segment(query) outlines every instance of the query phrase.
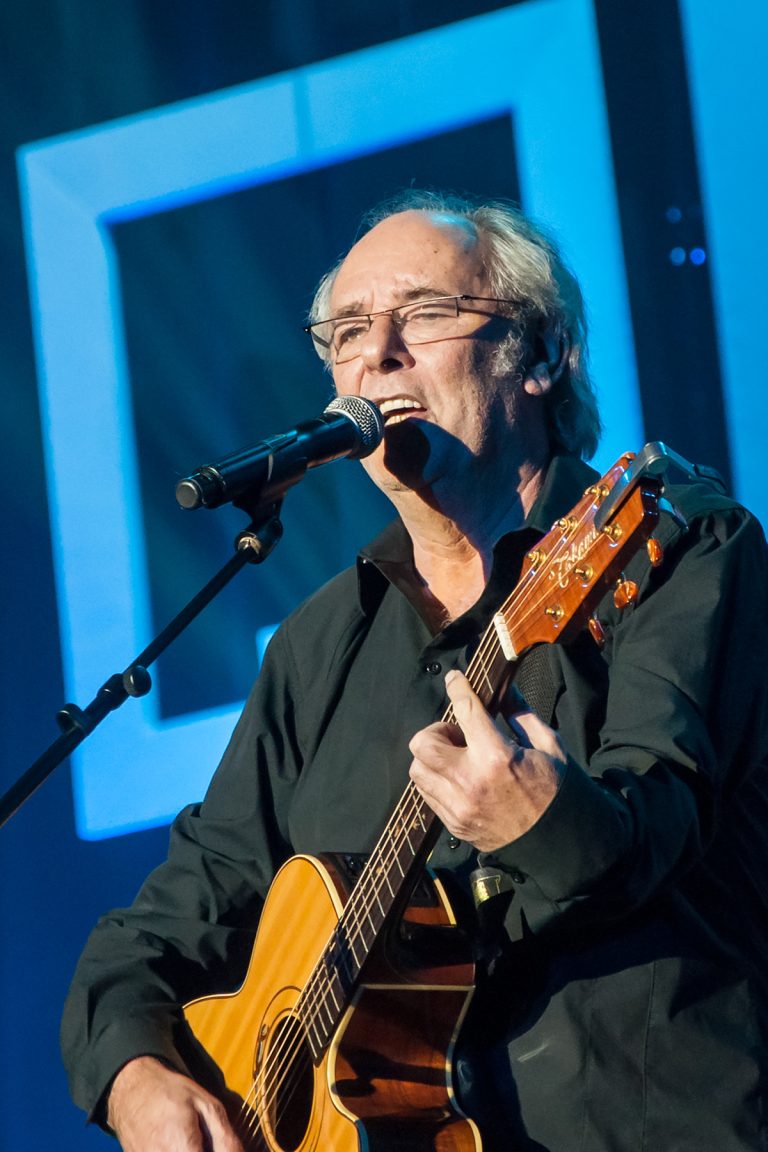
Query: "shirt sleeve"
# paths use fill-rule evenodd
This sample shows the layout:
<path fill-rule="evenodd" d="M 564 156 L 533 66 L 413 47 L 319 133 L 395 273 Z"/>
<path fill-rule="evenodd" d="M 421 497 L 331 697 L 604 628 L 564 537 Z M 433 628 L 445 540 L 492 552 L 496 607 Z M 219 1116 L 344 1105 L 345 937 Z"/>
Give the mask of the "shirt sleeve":
<path fill-rule="evenodd" d="M 288 800 L 302 763 L 294 719 L 288 646 L 278 632 L 265 659 L 265 665 L 202 804 L 183 810 L 172 825 L 168 859 L 148 877 L 131 908 L 116 910 L 99 920 L 79 961 L 64 1010 L 61 1038 L 73 1099 L 98 1122 L 104 1123 L 103 1098 L 119 1068 L 136 1056 L 151 1054 L 185 1071 L 180 1041 L 180 1005 L 197 996 L 236 988 L 244 977 L 263 900 L 276 870 L 290 853 L 286 832 Z"/>
<path fill-rule="evenodd" d="M 645 559 L 639 603 L 616 620 L 606 652 L 609 668 L 607 704 L 598 747 L 584 767 L 570 759 L 556 797 L 534 827 L 517 840 L 480 861 L 502 869 L 513 881 L 516 895 L 507 924 L 513 939 L 563 926 L 620 919 L 631 914 L 681 878 L 703 858 L 718 835 L 724 809 L 731 811 L 746 780 L 766 760 L 766 685 L 761 663 L 768 646 L 766 611 L 766 545 L 759 525 L 743 508 L 718 500 L 719 507 L 694 514 L 687 532 L 668 543 L 663 567 L 651 571 Z"/>

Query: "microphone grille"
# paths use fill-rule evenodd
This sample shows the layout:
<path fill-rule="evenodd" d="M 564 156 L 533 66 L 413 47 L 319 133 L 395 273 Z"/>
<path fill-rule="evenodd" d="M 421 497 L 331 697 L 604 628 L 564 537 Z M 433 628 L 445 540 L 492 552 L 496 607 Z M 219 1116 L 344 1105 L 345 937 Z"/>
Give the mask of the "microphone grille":
<path fill-rule="evenodd" d="M 349 454 L 354 458 L 362 458 L 373 452 L 381 442 L 384 432 L 384 425 L 379 409 L 373 402 L 358 396 L 342 396 L 335 399 L 326 407 L 323 414 L 340 413 L 348 417 L 358 430 L 360 437 L 360 446 L 355 452 Z"/>

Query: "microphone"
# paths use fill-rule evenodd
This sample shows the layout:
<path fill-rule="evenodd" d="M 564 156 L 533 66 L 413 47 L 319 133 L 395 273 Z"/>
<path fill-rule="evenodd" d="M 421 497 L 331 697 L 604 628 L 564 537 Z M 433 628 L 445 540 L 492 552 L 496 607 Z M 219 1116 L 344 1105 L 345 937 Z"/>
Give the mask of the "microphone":
<path fill-rule="evenodd" d="M 356 396 L 345 396 L 333 400 L 318 418 L 300 424 L 290 431 L 266 439 L 249 448 L 232 453 L 217 463 L 204 466 L 179 482 L 176 488 L 176 500 L 182 508 L 192 510 L 202 507 L 215 508 L 247 495 L 250 503 L 255 495 L 259 504 L 268 504 L 282 497 L 286 490 L 300 481 L 308 469 L 344 457 L 359 459 L 371 454 L 382 441 L 384 428 L 380 412 L 372 402 Z"/>

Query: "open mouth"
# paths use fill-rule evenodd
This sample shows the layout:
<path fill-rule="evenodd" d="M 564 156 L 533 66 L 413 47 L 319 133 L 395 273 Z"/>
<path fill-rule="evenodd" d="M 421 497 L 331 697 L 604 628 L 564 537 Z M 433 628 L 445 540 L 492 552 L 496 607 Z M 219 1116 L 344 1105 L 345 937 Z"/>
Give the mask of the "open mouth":
<path fill-rule="evenodd" d="M 402 422 L 413 416 L 425 414 L 425 410 L 422 405 L 415 400 L 403 397 L 399 397 L 383 401 L 378 405 L 386 428 Z"/>

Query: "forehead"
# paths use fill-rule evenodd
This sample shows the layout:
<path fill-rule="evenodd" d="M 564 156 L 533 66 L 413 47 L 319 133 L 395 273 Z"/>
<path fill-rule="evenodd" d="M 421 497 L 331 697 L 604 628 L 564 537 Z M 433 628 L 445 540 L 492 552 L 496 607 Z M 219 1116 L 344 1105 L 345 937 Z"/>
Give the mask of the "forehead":
<path fill-rule="evenodd" d="M 445 294 L 477 292 L 486 282 L 481 246 L 474 225 L 460 217 L 412 210 L 389 217 L 370 230 L 350 251 L 341 265 L 332 289 L 331 302 L 335 309 L 357 303 L 362 307 L 382 306 L 405 299 L 422 290 Z"/>

